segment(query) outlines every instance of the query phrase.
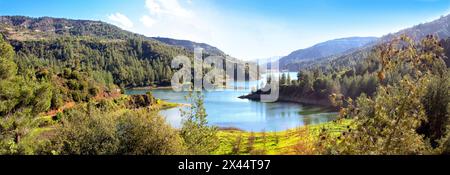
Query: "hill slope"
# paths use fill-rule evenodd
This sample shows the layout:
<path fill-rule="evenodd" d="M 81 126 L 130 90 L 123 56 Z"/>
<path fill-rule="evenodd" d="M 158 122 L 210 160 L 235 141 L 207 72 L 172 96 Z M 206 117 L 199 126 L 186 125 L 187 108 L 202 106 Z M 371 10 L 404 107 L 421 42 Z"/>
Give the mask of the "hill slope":
<path fill-rule="evenodd" d="M 222 51 L 206 44 L 201 44 L 189 41 L 176 40 L 167 38 L 152 38 L 126 31 L 107 23 L 99 21 L 79 20 L 45 17 L 39 18 L 35 18 L 20 16 L 0 16 L 0 34 L 4 36 L 14 47 L 16 52 L 24 58 L 32 57 L 47 60 L 52 63 L 58 64 L 62 67 L 67 66 L 81 65 L 84 69 L 96 71 L 106 71 L 112 75 L 116 84 L 128 87 L 158 85 L 170 85 L 170 81 L 173 74 L 176 70 L 171 68 L 171 62 L 176 56 L 183 55 L 193 58 L 193 47 L 199 46 L 205 48 L 207 54 L 214 55 L 225 55 Z M 235 64 L 246 64 L 236 58 L 226 59 L 226 66 L 229 67 Z"/>
<path fill-rule="evenodd" d="M 217 48 L 213 46 L 203 43 L 199 43 L 187 40 L 180 40 L 168 38 L 158 37 L 152 37 L 152 39 L 162 42 L 166 44 L 180 47 L 188 49 L 188 50 L 193 52 L 195 48 L 203 48 L 205 53 L 208 53 L 212 55 L 225 55 L 225 53 Z"/>
<path fill-rule="evenodd" d="M 441 43 L 443 43 L 450 38 L 450 15 L 446 15 L 436 20 L 430 22 L 417 25 L 410 28 L 405 29 L 395 33 L 385 35 L 375 42 L 366 46 L 346 52 L 343 54 L 333 55 L 311 61 L 303 62 L 300 64 L 296 64 L 294 68 L 301 69 L 313 67 L 321 67 L 323 68 L 347 66 L 353 66 L 362 60 L 366 59 L 369 55 L 374 45 L 380 44 L 391 40 L 402 35 L 406 35 L 411 38 L 418 42 L 428 35 L 432 34 L 436 36 L 441 39 Z"/>
<path fill-rule="evenodd" d="M 144 36 L 136 34 L 120 29 L 120 28 L 101 21 L 79 20 L 66 19 L 62 18 L 54 18 L 48 17 L 34 18 L 22 16 L 0 16 L 0 31 L 10 39 L 19 40 L 25 40 L 51 38 L 65 36 L 86 36 L 103 38 L 108 39 L 126 39 L 132 37 L 142 37 Z"/>
<path fill-rule="evenodd" d="M 417 25 L 410 28 L 405 29 L 393 34 L 389 34 L 381 38 L 381 41 L 388 41 L 392 39 L 394 37 L 399 36 L 403 34 L 405 34 L 415 40 L 418 41 L 425 37 L 427 35 L 434 35 L 440 38 L 441 39 L 445 39 L 449 37 L 450 37 L 450 13 L 449 15 L 443 16 L 433 21 Z"/>
<path fill-rule="evenodd" d="M 301 49 L 293 52 L 287 56 L 280 59 L 280 67 L 283 69 L 288 69 L 292 71 L 298 71 L 296 64 L 298 64 L 307 61 L 312 61 L 321 58 L 328 57 L 334 55 L 342 54 L 350 50 L 359 48 L 364 46 L 377 40 L 377 38 L 373 37 L 353 37 L 349 38 L 345 38 L 332 40 L 321 43 L 305 49 Z"/>

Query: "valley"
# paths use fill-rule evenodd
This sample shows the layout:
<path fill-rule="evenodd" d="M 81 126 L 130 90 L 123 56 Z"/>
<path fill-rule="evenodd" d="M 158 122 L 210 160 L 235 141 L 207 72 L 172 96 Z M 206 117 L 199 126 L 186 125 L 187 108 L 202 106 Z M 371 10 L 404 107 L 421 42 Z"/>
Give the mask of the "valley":
<path fill-rule="evenodd" d="M 449 154 L 448 124 L 450 96 L 449 92 L 450 14 L 433 21 L 378 38 L 372 37 L 355 37 L 332 40 L 308 48 L 295 51 L 279 60 L 282 69 L 271 75 L 271 71 L 255 71 L 256 62 L 246 61 L 231 57 L 216 47 L 203 43 L 159 37 L 149 37 L 127 31 L 106 22 L 46 17 L 0 16 L 0 154 L 21 155 L 201 155 L 209 154 L 228 155 L 272 155 L 395 154 Z M 175 92 L 170 88 L 172 78 L 181 68 L 172 66 L 173 58 L 184 55 L 190 63 L 196 61 L 194 50 L 199 47 L 205 48 L 199 60 L 209 56 L 226 57 L 220 60 L 225 65 L 202 64 L 201 77 L 215 68 L 231 70 L 221 77 L 237 84 L 237 88 L 229 88 L 221 91 Z M 279 90 L 278 100 L 271 103 L 260 102 L 261 96 Z M 275 81 L 280 85 L 269 91 L 262 91 Z M 234 81 L 238 75 L 243 75 L 245 81 Z M 190 81 L 185 85 L 195 84 Z"/>

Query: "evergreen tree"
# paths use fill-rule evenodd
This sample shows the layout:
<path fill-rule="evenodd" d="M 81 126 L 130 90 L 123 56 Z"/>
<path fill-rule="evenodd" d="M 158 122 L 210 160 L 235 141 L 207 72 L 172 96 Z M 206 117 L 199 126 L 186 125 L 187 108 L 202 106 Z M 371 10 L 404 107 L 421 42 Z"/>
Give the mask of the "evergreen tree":
<path fill-rule="evenodd" d="M 183 125 L 181 131 L 181 135 L 185 142 L 187 146 L 190 153 L 198 155 L 202 155 L 209 154 L 217 148 L 217 135 L 216 137 L 217 128 L 213 126 L 208 126 L 207 117 L 206 111 L 204 107 L 203 97 L 200 93 L 194 92 L 194 94 L 189 95 L 188 98 L 192 101 L 192 105 L 188 111 L 182 111 L 182 116 L 184 119 Z"/>
<path fill-rule="evenodd" d="M 446 131 L 443 131 L 448 121 L 448 111 L 440 113 L 448 109 L 448 83 L 443 85 L 443 91 L 438 92 L 428 87 L 436 85 L 430 83 L 433 77 L 442 73 L 446 76 L 447 68 L 443 69 L 443 60 L 442 48 L 437 44 L 435 36 L 427 36 L 418 46 L 406 36 L 402 37 L 380 47 L 377 53 L 382 66 L 379 75 L 379 81 L 385 82 L 378 89 L 374 98 L 363 96 L 359 97 L 354 104 L 350 98 L 348 107 L 342 109 L 340 113 L 341 117 L 354 118 L 353 127 L 342 133 L 338 137 L 325 134 L 321 136 L 329 138 L 320 143 L 324 153 L 339 154 L 430 154 L 440 150 L 433 150 L 433 142 L 436 143 L 436 139 L 440 139 Z M 386 81 L 387 76 L 396 74 L 403 75 L 399 82 Z M 437 113 L 430 113 L 430 108 L 439 107 L 445 108 L 441 110 L 432 109 Z M 435 97 L 436 93 L 441 93 L 440 97 Z M 437 104 L 433 104 L 428 100 L 433 100 Z M 402 68 L 408 68 L 407 72 Z"/>

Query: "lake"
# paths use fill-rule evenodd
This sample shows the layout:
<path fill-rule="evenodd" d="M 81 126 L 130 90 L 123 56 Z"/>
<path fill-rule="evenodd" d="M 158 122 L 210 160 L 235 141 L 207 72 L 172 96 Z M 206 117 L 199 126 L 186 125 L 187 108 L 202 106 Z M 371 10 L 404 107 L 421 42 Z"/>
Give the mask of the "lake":
<path fill-rule="evenodd" d="M 237 97 L 250 93 L 250 90 L 236 90 L 228 89 L 223 91 L 204 91 L 204 103 L 208 116 L 207 118 L 210 125 L 226 128 L 238 128 L 242 130 L 258 132 L 263 131 L 281 131 L 298 127 L 300 126 L 318 124 L 330 121 L 336 119 L 337 114 L 321 107 L 307 106 L 294 103 L 276 102 L 278 103 L 264 103 L 252 101 L 245 99 L 240 99 Z M 155 97 L 166 101 L 178 103 L 188 103 L 185 99 L 187 92 L 175 92 L 171 90 L 163 89 L 151 90 Z M 182 119 L 180 116 L 180 108 L 175 108 L 166 110 L 160 112 L 173 127 L 177 128 L 181 127 Z M 127 90 L 126 94 L 145 94 L 148 90 Z"/>

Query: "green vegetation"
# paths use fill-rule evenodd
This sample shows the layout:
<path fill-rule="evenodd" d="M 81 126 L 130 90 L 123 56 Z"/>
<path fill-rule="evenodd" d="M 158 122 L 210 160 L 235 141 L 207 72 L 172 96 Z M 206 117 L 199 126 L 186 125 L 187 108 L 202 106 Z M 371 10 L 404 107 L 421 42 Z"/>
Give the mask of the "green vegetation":
<path fill-rule="evenodd" d="M 129 87 L 159 85 L 168 85 L 173 72 L 170 66 L 172 58 L 179 55 L 191 55 L 182 49 L 170 47 L 163 44 L 137 38 L 132 38 L 128 40 L 107 40 L 96 37 L 60 37 L 56 39 L 33 40 L 25 41 L 13 41 L 12 43 L 17 52 L 18 56 L 28 59 L 33 59 L 44 58 L 48 64 L 63 66 L 68 65 L 78 65 L 83 71 L 102 72 L 107 79 L 106 82 L 113 80 L 113 83 L 117 84 L 123 87 Z"/>
<path fill-rule="evenodd" d="M 173 58 L 181 55 L 193 58 L 193 52 L 191 44 L 196 45 L 196 43 L 184 40 L 182 45 L 190 45 L 185 47 L 178 47 L 181 45 L 174 40 L 159 38 L 150 38 L 123 30 L 117 27 L 103 22 L 95 21 L 61 19 L 59 18 L 33 18 L 18 16 L 0 16 L 0 31 L 10 42 L 17 54 L 18 65 L 37 66 L 31 63 L 42 62 L 40 65 L 46 67 L 51 66 L 54 70 L 47 70 L 45 71 L 62 72 L 67 66 L 74 66 L 80 69 L 76 71 L 82 71 L 90 74 L 95 78 L 103 79 L 99 82 L 113 83 L 123 88 L 150 86 L 169 86 L 173 73 L 178 69 L 172 69 L 171 64 Z M 203 53 L 205 57 L 216 53 L 223 57 L 223 52 L 209 46 L 208 52 Z M 231 67 L 237 64 L 243 65 L 243 63 L 237 60 L 228 59 L 224 62 L 227 67 Z M 74 96 L 82 98 L 79 93 Z M 165 43 L 174 44 L 169 45 Z"/>
<path fill-rule="evenodd" d="M 202 98 L 198 98 L 192 105 L 196 109 L 185 113 L 188 118 L 181 131 L 174 129 L 166 123 L 164 118 L 158 115 L 159 110 L 177 106 L 177 104 L 162 101 L 153 97 L 151 93 L 144 95 L 127 96 L 120 94 L 116 85 L 114 85 L 110 74 L 106 72 L 85 70 L 81 64 L 68 65 L 50 64 L 45 60 L 15 55 L 13 48 L 0 36 L 0 70 L 1 74 L 0 85 L 0 154 L 13 154 L 90 155 L 159 155 L 182 154 L 209 154 L 215 147 L 210 145 L 215 136 L 215 129 L 206 125 L 206 116 L 202 103 Z"/>
<path fill-rule="evenodd" d="M 347 60 L 337 60 L 333 64 L 341 63 L 332 67 L 315 67 L 298 72 L 298 80 L 287 84 L 286 74 L 280 77 L 280 100 L 335 106 L 340 110 L 340 119 L 353 119 L 350 127 L 338 134 L 325 129 L 320 135 L 320 142 L 315 146 L 321 154 L 448 154 L 449 141 L 450 87 L 448 60 L 448 40 L 439 41 L 435 36 L 427 36 L 420 42 L 414 41 L 406 36 L 402 36 L 392 41 L 378 45 L 366 56 L 360 55 L 359 61 L 348 64 Z M 260 95 L 261 90 L 248 96 L 257 99 L 256 95 Z"/>
<path fill-rule="evenodd" d="M 252 132 L 247 132 L 236 130 L 222 130 L 218 132 L 219 141 L 220 141 L 219 148 L 213 153 L 219 155 L 260 155 L 264 154 L 273 155 L 301 155 L 322 154 L 319 149 L 317 149 L 319 143 L 320 135 L 324 129 L 336 136 L 337 135 L 348 128 L 352 122 L 352 120 L 339 120 L 341 121 L 332 122 L 316 125 L 307 126 L 285 131 L 277 132 L 260 132 L 256 133 Z"/>
<path fill-rule="evenodd" d="M 445 65 L 443 50 L 439 45 L 436 38 L 432 36 L 428 36 L 417 44 L 407 37 L 403 36 L 389 43 L 380 46 L 376 52 L 378 56 L 381 67 L 378 78 L 381 83 L 373 97 L 362 95 L 355 102 L 350 98 L 346 100 L 347 106 L 341 109 L 341 118 L 354 118 L 354 127 L 348 129 L 337 136 L 331 136 L 324 131 L 324 139 L 322 145 L 323 152 L 327 154 L 435 154 L 448 153 L 448 133 L 450 106 L 450 86 L 448 69 Z"/>
<path fill-rule="evenodd" d="M 217 127 L 208 126 L 207 117 L 201 94 L 193 94 L 188 98 L 192 103 L 183 114 L 185 121 L 180 129 L 174 129 L 165 122 L 164 118 L 158 115 L 159 110 L 177 106 L 177 104 L 165 102 L 155 98 L 150 94 L 131 96 L 121 94 L 124 87 L 167 85 L 174 70 L 169 66 L 174 56 L 192 54 L 189 50 L 172 46 L 138 35 L 130 33 L 100 22 L 57 19 L 32 19 L 24 17 L 1 17 L 0 35 L 0 154 L 107 155 L 176 154 L 371 154 L 379 155 L 404 154 L 450 154 L 450 82 L 449 61 L 450 39 L 439 41 L 435 36 L 427 36 L 421 41 L 414 41 L 404 36 L 376 46 L 372 51 L 356 52 L 350 57 L 333 60 L 330 65 L 313 67 L 299 71 L 297 80 L 292 81 L 289 75 L 283 74 L 280 79 L 280 100 L 317 104 L 333 107 L 340 110 L 340 119 L 332 122 L 280 132 L 266 132 L 218 131 Z M 20 27 L 24 20 L 35 25 Z M 50 26 L 56 30 L 40 30 Z"/>
<path fill-rule="evenodd" d="M 187 145 L 189 152 L 198 155 L 202 155 L 209 154 L 217 148 L 217 138 L 216 131 L 217 133 L 217 128 L 213 126 L 209 126 L 206 118 L 207 116 L 205 109 L 203 105 L 203 97 L 198 93 L 194 93 L 187 97 L 191 100 L 193 105 L 191 105 L 188 111 L 182 111 L 182 116 L 185 120 L 182 128 L 181 129 L 180 133 Z"/>
<path fill-rule="evenodd" d="M 81 109 L 75 109 L 65 112 L 61 122 L 63 124 L 55 129 L 55 137 L 50 137 L 49 141 L 45 142 L 41 148 L 37 149 L 37 154 L 97 155 L 154 155 L 183 154 L 185 150 L 182 139 L 175 130 L 165 123 L 165 120 L 154 112 L 147 109 L 138 110 L 106 111 L 99 110 L 91 106 L 92 104 L 89 104 Z"/>

